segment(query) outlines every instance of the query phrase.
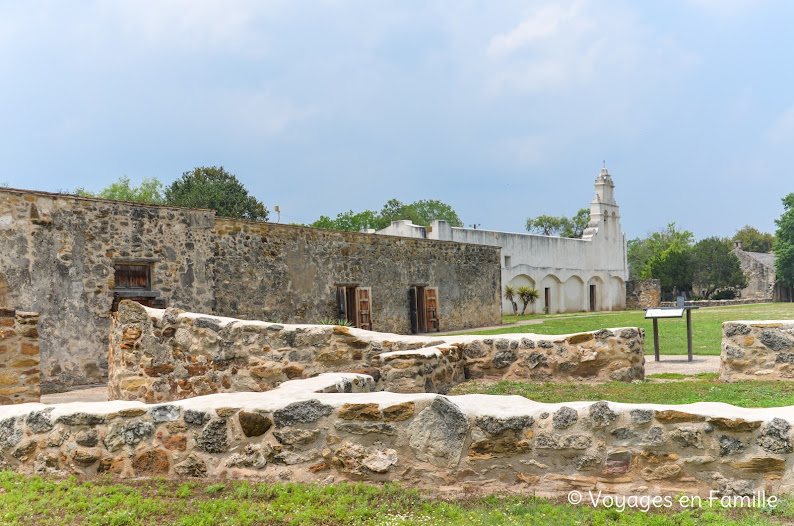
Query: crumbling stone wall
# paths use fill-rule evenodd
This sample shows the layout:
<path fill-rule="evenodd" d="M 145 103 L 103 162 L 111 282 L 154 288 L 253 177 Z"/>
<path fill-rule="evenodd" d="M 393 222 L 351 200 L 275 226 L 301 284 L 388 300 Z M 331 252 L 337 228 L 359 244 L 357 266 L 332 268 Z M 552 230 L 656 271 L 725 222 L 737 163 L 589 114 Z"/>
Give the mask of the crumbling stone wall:
<path fill-rule="evenodd" d="M 0 306 L 40 312 L 40 330 L 42 389 L 48 392 L 69 385 L 101 383 L 107 380 L 107 351 L 111 309 L 113 302 L 115 265 L 123 262 L 151 266 L 151 294 L 166 302 L 167 306 L 220 315 L 296 323 L 318 323 L 325 318 L 336 318 L 335 294 L 337 284 L 371 287 L 373 329 L 408 333 L 410 324 L 408 288 L 415 285 L 439 287 L 439 327 L 443 331 L 501 323 L 499 248 L 440 241 L 390 238 L 354 233 L 216 218 L 214 212 L 0 188 Z"/>
<path fill-rule="evenodd" d="M 107 349 L 114 284 L 114 265 L 119 261 L 137 261 L 152 264 L 152 289 L 166 297 L 170 305 L 186 306 L 203 311 L 211 311 L 213 303 L 212 243 L 214 221 L 212 212 L 137 204 L 0 188 L 0 283 L 5 282 L 6 307 L 39 312 L 42 388 L 47 391 L 68 385 L 102 383 L 107 379 Z"/>
<path fill-rule="evenodd" d="M 571 335 L 508 334 L 499 336 L 403 336 L 329 325 L 288 325 L 188 313 L 173 309 L 151 309 L 130 301 L 122 301 L 114 318 L 109 357 L 109 393 L 111 399 L 161 402 L 220 392 L 267 391 L 287 380 L 310 377 L 328 371 L 365 371 L 374 377 L 380 390 L 408 392 L 444 392 L 465 378 L 524 379 L 539 381 L 630 381 L 644 378 L 644 344 L 642 334 L 635 328 L 609 329 Z"/>
<path fill-rule="evenodd" d="M 218 315 L 290 323 L 319 323 L 322 319 L 337 319 L 336 284 L 351 284 L 371 288 L 372 330 L 407 334 L 411 331 L 408 295 L 410 287 L 417 285 L 439 287 L 439 331 L 449 330 L 501 324 L 500 273 L 499 248 L 433 240 L 390 237 L 287 225 L 216 218 L 216 304 L 212 312 Z"/>
<path fill-rule="evenodd" d="M 644 309 L 658 307 L 660 303 L 661 293 L 660 281 L 657 279 L 647 279 L 643 280 L 630 280 L 626 282 L 626 309 Z"/>
<path fill-rule="evenodd" d="M 791 380 L 794 376 L 794 321 L 731 321 L 723 323 L 720 375 L 721 380 L 727 381 L 746 380 Z"/>
<path fill-rule="evenodd" d="M 23 312 L 0 308 L 0 405 L 20 404 L 30 402 L 38 402 L 40 398 L 40 381 L 38 331 L 37 326 L 39 317 L 37 313 Z"/>
<path fill-rule="evenodd" d="M 367 392 L 375 388 L 371 376 L 331 373 L 308 379 L 289 381 L 265 393 L 220 394 L 157 405 L 127 402 L 48 406 L 37 404 L 0 407 L 0 466 L 26 474 L 94 475 L 236 478 L 271 481 L 327 482 L 332 481 L 399 481 L 406 486 L 497 492 L 505 489 L 539 495 L 563 496 L 573 489 L 613 495 L 676 495 L 683 492 L 707 497 L 712 489 L 722 495 L 746 495 L 765 489 L 768 496 L 791 492 L 793 443 L 791 408 L 745 409 L 722 404 L 649 405 L 602 402 L 539 403 L 517 396 L 406 394 Z"/>

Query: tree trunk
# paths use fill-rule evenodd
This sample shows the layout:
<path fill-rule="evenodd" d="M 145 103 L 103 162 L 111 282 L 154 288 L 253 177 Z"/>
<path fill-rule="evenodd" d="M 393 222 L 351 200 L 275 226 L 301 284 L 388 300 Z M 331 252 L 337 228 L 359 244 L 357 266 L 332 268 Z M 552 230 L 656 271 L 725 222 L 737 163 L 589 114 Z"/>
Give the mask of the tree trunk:
<path fill-rule="evenodd" d="M 527 302 L 523 302 L 523 307 L 521 313 L 522 317 L 525 313 L 525 311 L 528 304 Z"/>
<path fill-rule="evenodd" d="M 511 301 L 514 314 L 514 315 L 518 315 L 518 306 L 516 302 L 512 300 L 509 301 Z"/>

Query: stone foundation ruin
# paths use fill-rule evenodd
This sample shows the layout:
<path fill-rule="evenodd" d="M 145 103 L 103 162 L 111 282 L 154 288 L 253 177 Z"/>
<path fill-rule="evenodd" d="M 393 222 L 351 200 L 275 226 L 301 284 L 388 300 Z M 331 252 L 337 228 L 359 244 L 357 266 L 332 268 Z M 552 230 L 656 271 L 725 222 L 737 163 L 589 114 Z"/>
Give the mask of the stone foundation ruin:
<path fill-rule="evenodd" d="M 720 379 L 724 381 L 751 380 L 791 380 L 794 376 L 794 322 L 787 320 L 781 321 L 731 321 L 723 323 L 723 330 L 721 352 Z"/>
<path fill-rule="evenodd" d="M 569 335 L 508 334 L 497 336 L 410 336 L 380 333 L 341 326 L 292 325 L 243 320 L 183 312 L 176 309 L 151 309 L 130 301 L 123 301 L 113 321 L 110 340 L 109 367 L 109 399 L 138 400 L 150 403 L 170 401 L 221 392 L 261 392 L 274 388 L 286 380 L 306 378 L 325 372 L 365 372 L 373 377 L 377 389 L 398 392 L 443 392 L 467 378 L 479 378 L 571 382 L 631 381 L 644 378 L 644 346 L 642 333 L 635 328 L 603 329 L 599 331 Z"/>
<path fill-rule="evenodd" d="M 38 402 L 40 398 L 40 362 L 38 338 L 38 313 L 20 312 L 10 309 L 0 309 L 0 405 L 19 404 L 30 402 Z"/>
<path fill-rule="evenodd" d="M 217 394 L 157 405 L 122 401 L 50 406 L 31 404 L 0 407 L 0 465 L 23 473 L 96 475 L 240 478 L 269 481 L 336 482 L 345 480 L 378 482 L 398 480 L 410 486 L 440 489 L 487 491 L 513 490 L 532 494 L 561 496 L 572 490 L 600 490 L 607 494 L 675 495 L 683 492 L 705 496 L 713 489 L 723 495 L 748 495 L 763 488 L 770 495 L 791 491 L 794 408 L 744 409 L 724 404 L 706 403 L 672 406 L 582 402 L 543 405 L 519 396 L 470 395 L 449 397 L 430 393 L 371 392 L 377 387 L 371 376 L 349 373 L 327 373 L 311 378 L 288 381 L 268 392 Z"/>
<path fill-rule="evenodd" d="M 762 490 L 771 496 L 793 491 L 794 408 L 746 409 L 719 403 L 665 405 L 600 402 L 539 403 L 519 396 L 453 395 L 419 392 L 396 393 L 387 390 L 421 391 L 429 378 L 435 389 L 464 375 L 528 378 L 539 367 L 570 381 L 572 371 L 562 366 L 576 356 L 580 367 L 609 349 L 630 362 L 638 349 L 642 360 L 642 335 L 629 328 L 562 336 L 514 335 L 495 336 L 400 337 L 329 326 L 289 326 L 151 309 L 124 302 L 113 326 L 111 355 L 113 390 L 140 400 L 46 405 L 33 403 L 0 407 L 0 467 L 28 474 L 196 477 L 332 483 L 342 481 L 400 481 L 413 487 L 497 492 L 506 490 L 560 497 L 571 491 L 601 491 L 606 495 L 710 495 L 751 495 Z M 750 332 L 789 327 L 750 327 L 745 335 L 742 323 L 734 322 L 731 338 L 751 336 Z M 262 392 L 223 392 L 202 396 L 199 386 L 213 387 L 218 391 L 255 387 Z M 365 366 L 367 373 L 341 372 L 314 374 L 321 369 Z M 301 367 L 301 378 L 283 381 L 288 367 Z M 531 367 L 533 353 L 542 353 L 547 363 Z M 608 361 L 603 370 L 614 372 L 622 368 Z M 144 382 L 135 388 L 126 383 L 137 377 Z M 179 382 L 188 381 L 193 388 L 184 390 Z M 163 398 L 167 403 L 145 404 Z"/>

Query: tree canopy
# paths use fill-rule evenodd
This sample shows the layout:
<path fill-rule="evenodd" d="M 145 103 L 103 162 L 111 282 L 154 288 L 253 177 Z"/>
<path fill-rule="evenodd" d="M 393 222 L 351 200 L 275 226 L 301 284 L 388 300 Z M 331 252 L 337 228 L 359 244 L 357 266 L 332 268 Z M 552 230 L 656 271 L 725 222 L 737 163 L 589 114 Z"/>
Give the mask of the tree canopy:
<path fill-rule="evenodd" d="M 269 213 L 265 206 L 248 192 L 235 176 L 226 171 L 223 167 L 214 167 L 198 167 L 184 173 L 165 190 L 165 203 L 169 205 L 196 208 L 208 208 L 216 211 L 219 216 L 264 221 L 268 219 Z"/>
<path fill-rule="evenodd" d="M 124 201 L 157 204 L 164 204 L 163 185 L 157 178 L 143 178 L 142 182 L 137 186 L 132 185 L 130 178 L 125 175 L 121 175 L 118 180 L 97 193 L 89 191 L 84 188 L 76 188 L 74 194 Z"/>
<path fill-rule="evenodd" d="M 776 240 L 773 246 L 775 257 L 775 265 L 777 280 L 787 286 L 794 286 L 794 193 L 790 193 L 782 199 L 784 211 L 779 219 L 775 220 L 777 226 L 776 235 Z"/>
<path fill-rule="evenodd" d="M 409 220 L 416 225 L 427 226 L 433 220 L 445 220 L 453 227 L 462 227 L 463 223 L 453 208 L 449 205 L 437 200 L 421 200 L 406 205 L 396 199 L 390 199 L 382 208 L 380 212 L 366 210 L 356 213 L 351 210 L 340 213 L 333 219 L 327 216 L 322 216 L 309 226 L 341 230 L 357 231 L 363 229 L 383 229 L 390 225 L 392 221 L 403 220 Z"/>
<path fill-rule="evenodd" d="M 746 225 L 735 233 L 732 239 L 734 241 L 740 241 L 742 244 L 742 249 L 749 252 L 761 252 L 766 253 L 771 252 L 776 238 L 772 234 L 760 231 L 754 227 Z"/>
<path fill-rule="evenodd" d="M 652 278 L 659 279 L 663 292 L 669 294 L 675 291 L 684 292 L 697 288 L 700 294 L 709 297 L 718 290 L 742 288 L 746 286 L 746 278 L 742 272 L 740 262 L 732 251 L 732 244 L 730 240 L 717 237 L 706 238 L 694 243 L 693 232 L 677 229 L 675 223 L 669 223 L 666 228 L 650 233 L 644 238 L 636 238 L 628 242 L 628 259 L 631 279 L 641 279 Z"/>
<path fill-rule="evenodd" d="M 717 237 L 710 237 L 698 241 L 691 249 L 691 264 L 693 272 L 693 283 L 701 292 L 704 297 L 710 297 L 717 289 L 728 288 L 743 288 L 747 286 L 747 280 L 741 268 L 740 262 L 733 252 L 730 240 Z"/>
<path fill-rule="evenodd" d="M 547 235 L 559 235 L 562 237 L 581 238 L 590 220 L 590 214 L 589 209 L 584 208 L 579 210 L 573 217 L 542 215 L 535 218 L 528 218 L 526 221 L 526 231 Z"/>
<path fill-rule="evenodd" d="M 653 277 L 649 264 L 653 259 L 657 258 L 676 242 L 685 247 L 690 247 L 694 240 L 694 235 L 691 231 L 683 230 L 678 230 L 674 222 L 668 224 L 666 228 L 647 234 L 645 238 L 636 238 L 628 241 L 627 256 L 630 274 L 630 279 L 645 279 Z"/>

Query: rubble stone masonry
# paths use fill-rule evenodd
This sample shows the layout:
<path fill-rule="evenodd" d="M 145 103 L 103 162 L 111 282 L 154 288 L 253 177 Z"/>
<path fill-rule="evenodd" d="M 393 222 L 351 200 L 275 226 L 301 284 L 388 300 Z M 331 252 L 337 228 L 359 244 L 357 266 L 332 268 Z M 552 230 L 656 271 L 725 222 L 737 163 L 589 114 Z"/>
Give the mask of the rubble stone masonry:
<path fill-rule="evenodd" d="M 38 322 L 38 313 L 18 312 L 7 309 L 0 309 L 0 405 L 20 404 L 30 402 L 38 402 L 40 398 L 40 372 L 38 334 L 37 326 Z"/>
<path fill-rule="evenodd" d="M 769 496 L 792 492 L 794 469 L 794 408 L 745 409 L 723 404 L 656 405 L 601 402 L 538 403 L 519 396 L 464 395 L 448 397 L 436 394 L 376 392 L 372 376 L 328 372 L 312 378 L 288 381 L 273 390 L 260 393 L 224 393 L 155 405 L 124 401 L 57 405 L 28 404 L 0 407 L 0 467 L 30 474 L 85 475 L 110 474 L 126 478 L 158 476 L 245 479 L 281 482 L 399 481 L 405 486 L 495 493 L 503 490 L 561 497 L 571 490 L 617 495 L 675 495 L 686 493 L 708 497 L 711 489 L 722 495 L 749 495 L 764 489 Z"/>
<path fill-rule="evenodd" d="M 275 324 L 184 312 L 174 309 L 151 309 L 130 301 L 123 301 L 114 317 L 109 358 L 109 399 L 138 400 L 150 403 L 163 402 L 222 392 L 267 391 L 287 380 L 306 378 L 325 372 L 364 372 L 373 377 L 377 389 L 398 392 L 443 392 L 467 378 L 503 379 L 566 382 L 632 381 L 644 379 L 644 336 L 635 328 L 602 329 L 598 331 L 569 335 L 510 334 L 495 336 L 410 336 L 381 333 L 339 326 Z"/>
<path fill-rule="evenodd" d="M 720 375 L 721 380 L 727 381 L 748 380 L 768 380 L 773 381 L 794 379 L 794 323 L 790 320 L 781 321 L 771 320 L 769 321 L 729 321 L 723 323 Z"/>
<path fill-rule="evenodd" d="M 499 248 L 431 240 L 395 238 L 304 227 L 218 218 L 210 211 L 159 206 L 5 188 L 0 188 L 0 308 L 39 312 L 42 389 L 46 392 L 73 385 L 101 383 L 107 380 L 107 348 L 114 294 L 140 295 L 166 306 L 225 316 L 290 323 L 316 323 L 337 317 L 336 286 L 370 287 L 373 330 L 405 333 L 410 331 L 409 288 L 415 286 L 438 287 L 438 323 L 441 331 L 501 323 Z M 117 291 L 116 269 L 124 264 L 147 268 L 148 283 L 142 283 L 139 290 Z"/>

